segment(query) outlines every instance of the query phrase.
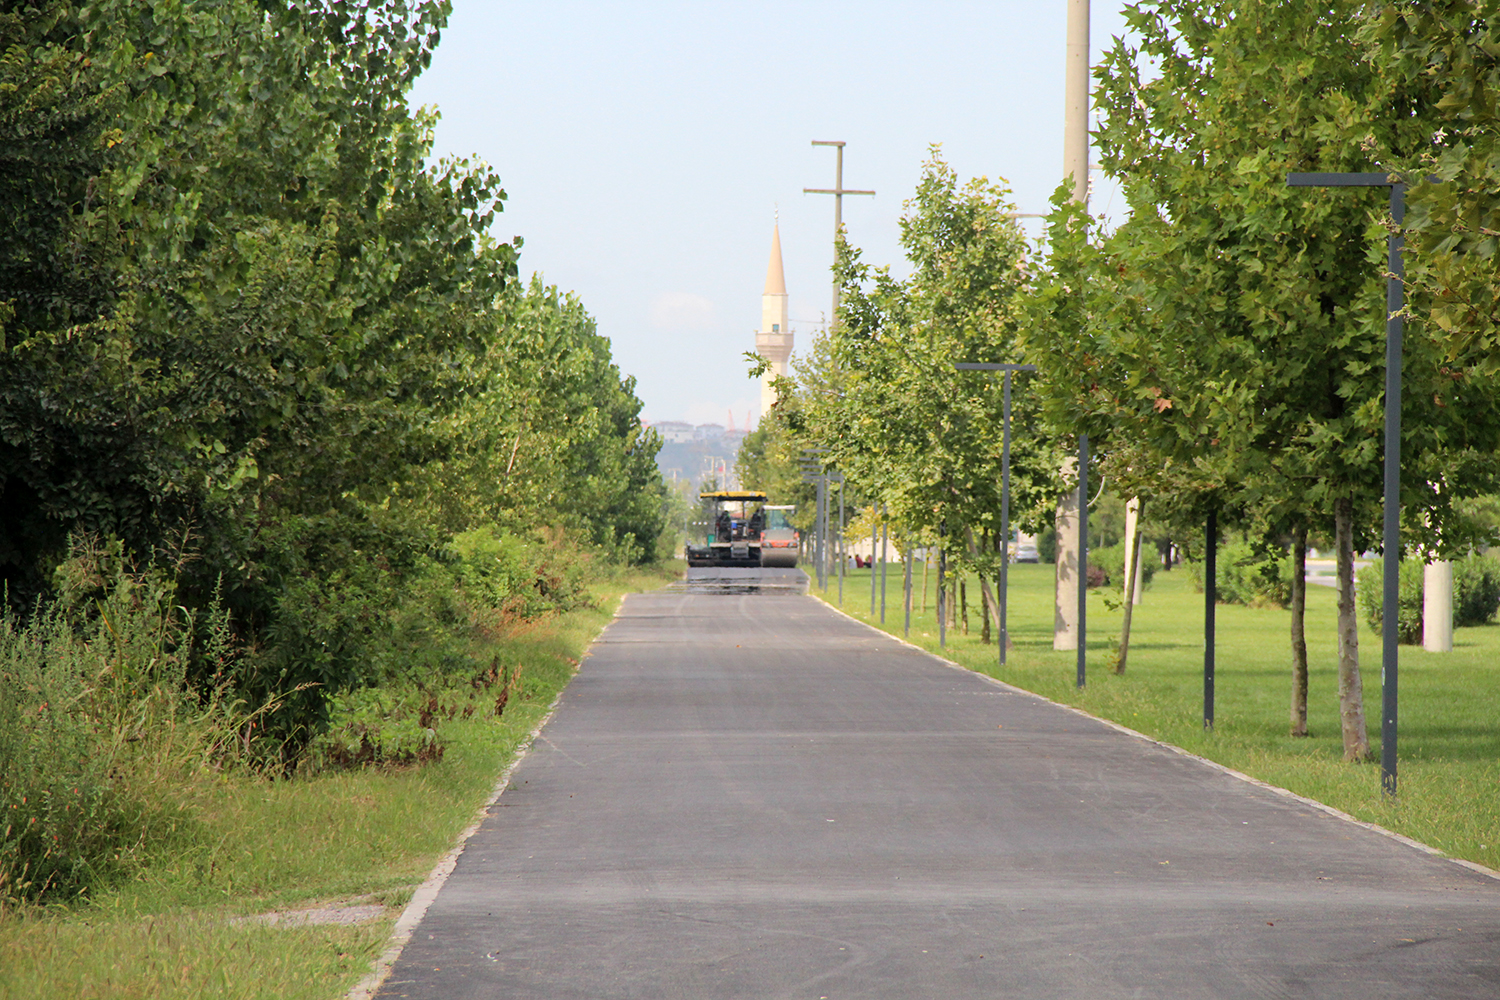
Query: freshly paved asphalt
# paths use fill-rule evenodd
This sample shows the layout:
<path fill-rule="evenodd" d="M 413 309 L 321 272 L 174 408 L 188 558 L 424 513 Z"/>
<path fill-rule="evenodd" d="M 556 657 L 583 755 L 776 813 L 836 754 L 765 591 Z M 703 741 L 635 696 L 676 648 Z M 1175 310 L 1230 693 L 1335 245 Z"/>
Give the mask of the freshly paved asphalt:
<path fill-rule="evenodd" d="M 756 592 L 756 572 L 693 571 L 696 577 L 751 577 L 724 589 L 691 586 L 631 597 L 598 643 L 409 943 L 380 997 L 707 1000 L 711 998 L 1217 998 L 1500 998 L 1500 883 L 1031 696 L 986 682 L 858 625 L 783 585 Z"/>

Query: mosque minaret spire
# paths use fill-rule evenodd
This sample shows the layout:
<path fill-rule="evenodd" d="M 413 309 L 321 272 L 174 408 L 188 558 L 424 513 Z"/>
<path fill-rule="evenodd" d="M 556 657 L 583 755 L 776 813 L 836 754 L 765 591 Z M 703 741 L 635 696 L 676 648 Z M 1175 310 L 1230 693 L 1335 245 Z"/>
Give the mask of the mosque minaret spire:
<path fill-rule="evenodd" d="M 771 363 L 771 369 L 761 377 L 761 417 L 767 416 L 776 401 L 772 378 L 789 375 L 789 361 L 793 348 L 793 338 L 788 319 L 788 296 L 786 291 L 779 233 L 779 213 L 774 227 L 765 285 L 762 297 L 762 324 L 756 335 L 756 351 Z"/>

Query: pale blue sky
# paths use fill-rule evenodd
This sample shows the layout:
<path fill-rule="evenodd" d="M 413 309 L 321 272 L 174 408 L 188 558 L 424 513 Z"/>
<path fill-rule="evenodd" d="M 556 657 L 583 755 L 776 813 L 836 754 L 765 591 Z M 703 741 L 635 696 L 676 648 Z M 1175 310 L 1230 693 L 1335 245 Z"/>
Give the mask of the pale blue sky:
<path fill-rule="evenodd" d="M 525 237 L 520 269 L 580 295 L 625 373 L 636 376 L 646 419 L 724 423 L 731 408 L 738 427 L 758 409 L 758 387 L 746 377 L 742 351 L 753 349 L 775 208 L 779 211 L 791 316 L 799 353 L 829 308 L 833 200 L 801 189 L 834 186 L 834 150 L 809 145 L 812 139 L 845 139 L 845 187 L 877 190 L 877 196 L 844 198 L 845 227 L 867 261 L 903 272 L 897 222 L 932 142 L 961 176 L 1008 179 L 1020 212 L 1042 211 L 1061 176 L 1065 2 L 901 2 L 705 3 L 455 0 L 451 23 L 412 101 L 439 107 L 438 155 L 476 155 L 494 165 L 510 197 L 493 230 L 500 238 Z M 1095 56 L 1124 25 L 1113 0 L 1095 2 L 1091 32 Z M 1097 175 L 1091 211 L 1120 215 L 1119 192 Z"/>

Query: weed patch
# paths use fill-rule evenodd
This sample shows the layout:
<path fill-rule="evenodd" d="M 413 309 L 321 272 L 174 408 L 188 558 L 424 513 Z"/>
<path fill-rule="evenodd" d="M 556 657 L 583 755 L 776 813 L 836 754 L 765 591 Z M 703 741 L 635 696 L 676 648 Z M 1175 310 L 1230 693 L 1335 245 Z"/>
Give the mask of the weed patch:
<path fill-rule="evenodd" d="M 545 716 L 624 592 L 657 587 L 681 572 L 676 564 L 645 570 L 594 572 L 587 600 L 573 610 L 481 633 L 465 672 L 430 677 L 424 688 L 394 685 L 366 703 L 366 724 L 385 727 L 389 717 L 426 725 L 440 738 L 443 753 L 414 762 L 390 759 L 330 761 L 272 781 L 244 768 L 179 768 L 176 780 L 156 795 L 178 826 L 170 838 L 145 840 L 133 867 L 68 905 L 14 906 L 0 913 L 0 999 L 155 997 L 333 998 L 341 995 L 366 973 L 384 944 L 395 915 L 494 788 L 495 781 Z M 386 919 L 353 926 L 267 925 L 241 919 L 275 910 L 293 910 L 371 896 L 389 909 Z"/>

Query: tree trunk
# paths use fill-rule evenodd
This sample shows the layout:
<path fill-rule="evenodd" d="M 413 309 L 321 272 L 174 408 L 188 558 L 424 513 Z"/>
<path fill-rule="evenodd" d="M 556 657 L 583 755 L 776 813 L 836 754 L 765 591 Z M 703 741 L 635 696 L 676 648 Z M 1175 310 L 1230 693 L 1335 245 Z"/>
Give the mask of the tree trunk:
<path fill-rule="evenodd" d="M 1294 530 L 1293 555 L 1293 578 L 1291 588 L 1291 644 L 1293 664 L 1290 716 L 1290 736 L 1307 737 L 1308 660 L 1305 632 L 1307 526 L 1299 523 Z"/>
<path fill-rule="evenodd" d="M 962 632 L 966 637 L 969 633 L 969 619 L 967 603 L 966 580 L 966 574 L 960 571 L 958 587 L 959 595 L 959 606 L 961 610 Z"/>
<path fill-rule="evenodd" d="M 945 532 L 940 525 L 939 532 L 939 547 L 936 586 L 936 620 L 940 645 L 945 648 L 951 598 L 949 591 L 950 583 L 947 578 L 946 565 Z"/>
<path fill-rule="evenodd" d="M 991 589 L 989 582 L 982 573 L 977 576 L 981 594 L 981 610 L 984 617 L 984 626 L 982 634 L 985 642 L 990 641 L 991 623 L 998 634 L 999 617 L 998 592 Z M 978 561 L 982 551 L 976 544 L 971 530 L 966 528 L 966 539 L 970 553 Z M 993 547 L 995 552 L 999 552 L 999 534 L 992 536 L 982 535 L 984 545 Z M 998 576 L 995 583 L 998 587 Z"/>
<path fill-rule="evenodd" d="M 930 564 L 930 549 L 924 552 L 922 580 L 921 613 L 924 615 L 927 609 L 928 597 L 928 579 Z"/>
<path fill-rule="evenodd" d="M 1140 556 L 1141 523 L 1144 507 L 1143 499 L 1138 498 L 1136 515 L 1134 519 L 1134 531 L 1131 537 L 1126 540 L 1127 553 L 1125 577 L 1123 589 L 1124 607 L 1120 643 L 1114 671 L 1117 674 L 1124 674 L 1126 669 L 1135 595 L 1137 573 L 1136 569 Z"/>
<path fill-rule="evenodd" d="M 1352 501 L 1344 497 L 1334 503 L 1338 583 L 1339 587 L 1338 610 L 1339 694 L 1344 761 L 1366 761 L 1370 754 L 1363 704 L 1361 675 L 1359 671 L 1358 628 L 1354 587 L 1352 522 L 1353 518 Z"/>
<path fill-rule="evenodd" d="M 1158 553 L 1162 564 L 1161 568 L 1164 573 L 1172 569 L 1172 542 L 1169 537 L 1157 543 Z"/>
<path fill-rule="evenodd" d="M 989 588 L 985 578 L 981 572 L 978 578 L 980 592 L 981 642 L 985 644 L 990 644 L 992 640 L 991 631 L 990 602 Z"/>

